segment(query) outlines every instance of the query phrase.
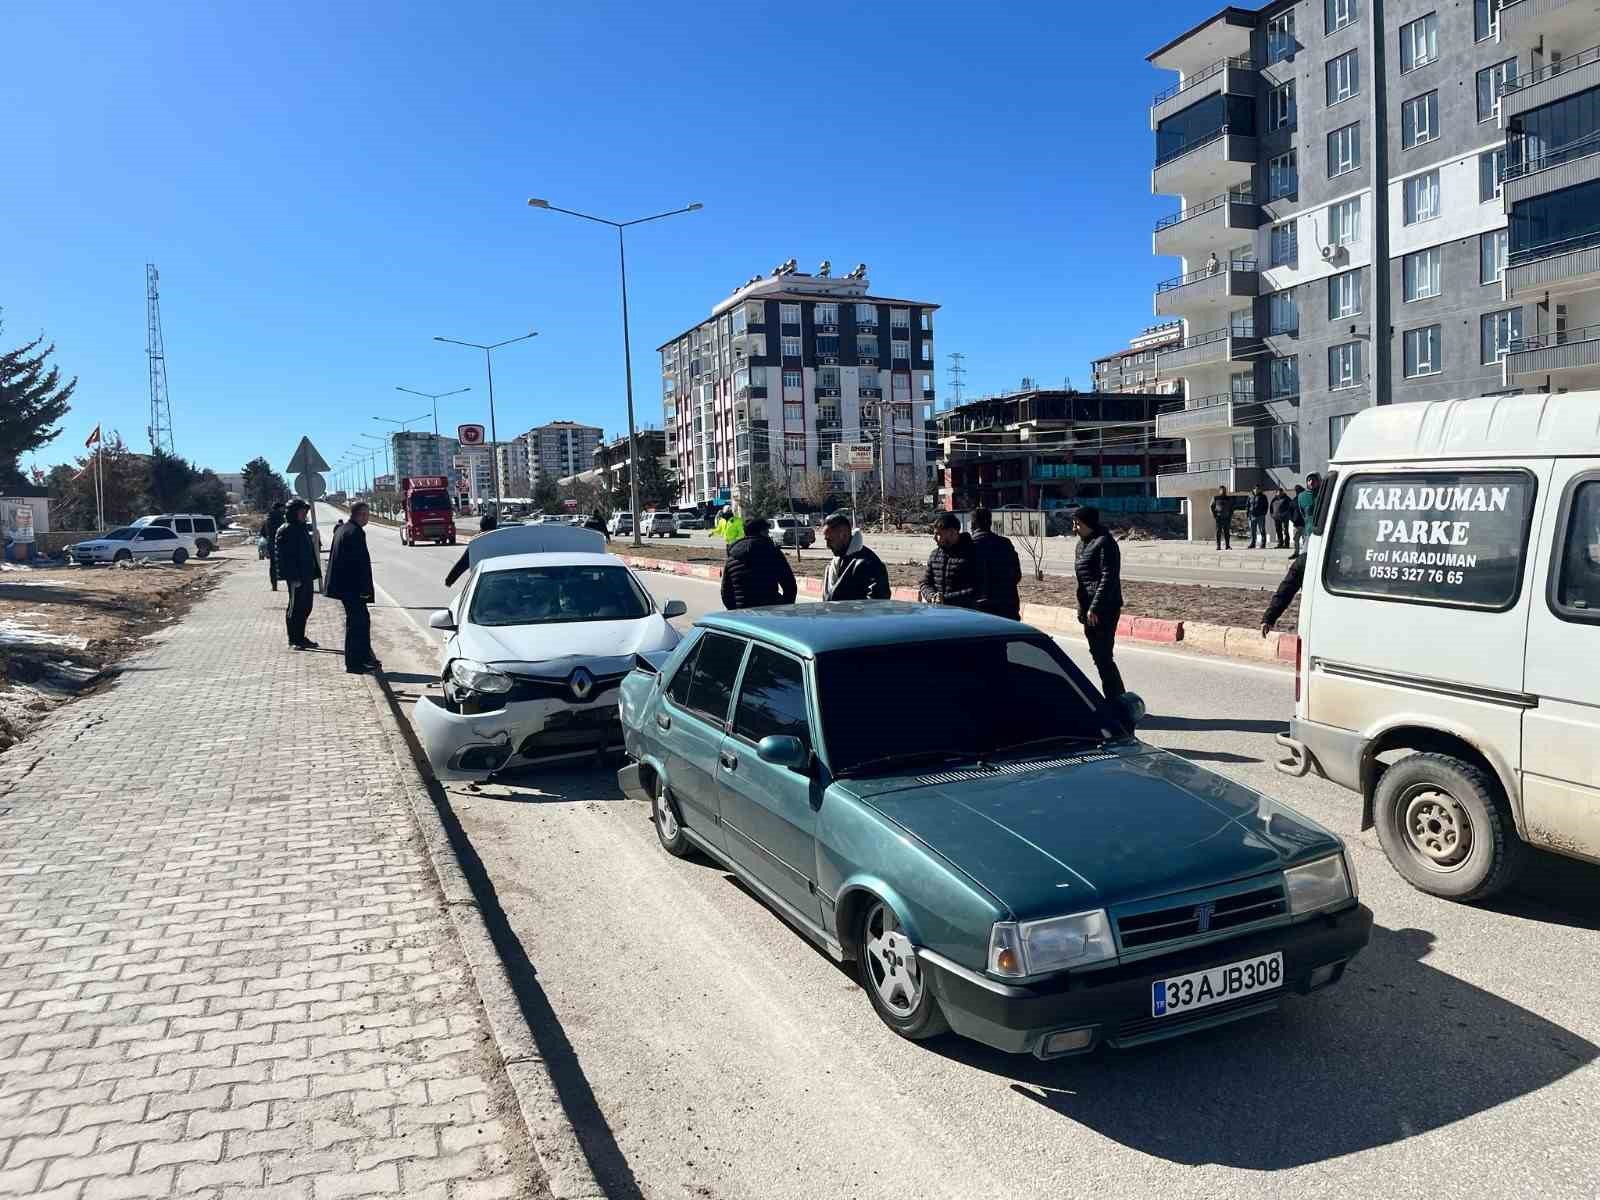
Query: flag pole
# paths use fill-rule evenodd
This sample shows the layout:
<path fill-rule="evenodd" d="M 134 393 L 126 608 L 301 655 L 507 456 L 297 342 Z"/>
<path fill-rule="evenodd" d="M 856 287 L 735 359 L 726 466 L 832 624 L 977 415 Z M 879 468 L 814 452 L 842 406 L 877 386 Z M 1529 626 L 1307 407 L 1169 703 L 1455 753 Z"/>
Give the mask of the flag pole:
<path fill-rule="evenodd" d="M 105 529 L 103 510 L 103 475 L 102 471 L 103 453 L 103 437 L 97 441 L 95 454 L 96 464 L 96 486 L 97 508 L 97 533 L 103 533 Z"/>

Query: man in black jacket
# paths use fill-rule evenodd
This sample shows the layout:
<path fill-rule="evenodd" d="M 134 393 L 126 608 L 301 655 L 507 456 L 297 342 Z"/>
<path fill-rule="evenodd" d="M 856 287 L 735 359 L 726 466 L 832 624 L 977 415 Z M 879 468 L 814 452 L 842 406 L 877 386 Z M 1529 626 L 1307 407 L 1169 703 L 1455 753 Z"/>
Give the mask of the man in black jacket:
<path fill-rule="evenodd" d="M 1249 548 L 1267 548 L 1266 521 L 1269 506 L 1267 497 L 1259 484 L 1254 487 L 1247 501 L 1247 514 L 1250 542 Z"/>
<path fill-rule="evenodd" d="M 1110 701 L 1117 701 L 1127 689 L 1114 660 L 1114 644 L 1123 601 L 1120 583 L 1120 549 L 1111 534 L 1101 523 L 1098 511 L 1089 505 L 1077 509 L 1073 518 L 1073 528 L 1080 541 L 1075 553 L 1078 619 L 1083 626 L 1091 655 L 1101 677 L 1103 694 Z"/>
<path fill-rule="evenodd" d="M 874 551 L 865 546 L 861 533 L 852 529 L 849 515 L 839 511 L 826 518 L 823 527 L 824 542 L 835 556 L 824 573 L 823 601 L 869 600 L 889 600 L 892 594 L 886 567 Z"/>
<path fill-rule="evenodd" d="M 444 581 L 446 587 L 452 586 L 456 580 L 468 570 L 470 565 L 469 551 L 464 549 L 458 559 L 446 576 Z M 480 534 L 492 531 L 496 528 L 497 523 L 493 513 L 487 513 L 480 518 L 479 529 Z"/>
<path fill-rule="evenodd" d="M 1303 582 L 1307 556 L 1302 552 L 1294 558 L 1287 572 L 1275 591 L 1262 619 L 1261 634 L 1265 638 L 1301 589 Z"/>
<path fill-rule="evenodd" d="M 272 590 L 277 591 L 279 578 L 276 555 L 276 535 L 287 518 L 285 506 L 281 501 L 273 504 L 266 518 L 263 528 L 263 533 L 267 542 L 267 555 L 269 563 L 269 579 Z"/>
<path fill-rule="evenodd" d="M 1233 499 L 1228 493 L 1225 486 L 1219 486 L 1208 507 L 1214 520 L 1216 531 L 1216 549 L 1231 549 L 1231 522 L 1234 505 Z"/>
<path fill-rule="evenodd" d="M 1279 487 L 1268 508 L 1273 521 L 1277 549 L 1285 549 L 1289 548 L 1289 532 L 1295 507 L 1294 502 L 1283 488 Z"/>
<path fill-rule="evenodd" d="M 721 598 L 726 609 L 733 610 L 765 606 L 794 604 L 798 590 L 795 576 L 782 551 L 770 538 L 768 521 L 759 518 L 746 523 L 744 536 L 728 547 L 721 585 Z"/>
<path fill-rule="evenodd" d="M 317 644 L 306 637 L 305 629 L 312 607 L 315 582 L 321 577 L 320 561 L 307 518 L 309 507 L 305 501 L 297 498 L 287 507 L 287 518 L 276 534 L 274 556 L 278 577 L 288 585 L 289 596 L 286 612 L 286 625 L 289 644 L 293 649 L 318 649 Z"/>
<path fill-rule="evenodd" d="M 1011 540 L 992 531 L 992 512 L 980 506 L 971 512 L 972 541 L 979 560 L 984 581 L 984 592 L 977 606 L 982 611 L 1013 620 L 1020 620 L 1019 586 L 1021 577 L 1020 559 Z"/>
<path fill-rule="evenodd" d="M 344 655 L 346 672 L 359 674 L 380 667 L 371 648 L 369 605 L 374 600 L 375 594 L 369 551 L 363 530 L 369 519 L 369 506 L 358 501 L 352 506 L 350 520 L 336 528 L 331 541 L 328 570 L 323 594 L 340 600 L 345 610 L 346 627 Z"/>
<path fill-rule="evenodd" d="M 961 527 L 959 519 L 952 513 L 943 513 L 934 522 L 935 548 L 930 555 L 919 591 L 922 600 L 927 603 L 977 609 L 984 592 L 983 568 L 972 539 Z"/>

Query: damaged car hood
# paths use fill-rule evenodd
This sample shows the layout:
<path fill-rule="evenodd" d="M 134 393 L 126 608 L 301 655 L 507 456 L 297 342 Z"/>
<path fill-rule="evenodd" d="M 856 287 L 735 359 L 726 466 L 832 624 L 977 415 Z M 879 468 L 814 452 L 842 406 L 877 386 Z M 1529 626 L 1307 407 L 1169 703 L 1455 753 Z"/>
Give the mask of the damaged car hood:
<path fill-rule="evenodd" d="M 484 627 L 470 624 L 462 628 L 446 649 L 446 658 L 463 657 L 490 664 L 512 673 L 547 674 L 553 664 L 570 664 L 620 658 L 630 664 L 635 653 L 672 649 L 681 636 L 658 612 L 639 619 Z"/>

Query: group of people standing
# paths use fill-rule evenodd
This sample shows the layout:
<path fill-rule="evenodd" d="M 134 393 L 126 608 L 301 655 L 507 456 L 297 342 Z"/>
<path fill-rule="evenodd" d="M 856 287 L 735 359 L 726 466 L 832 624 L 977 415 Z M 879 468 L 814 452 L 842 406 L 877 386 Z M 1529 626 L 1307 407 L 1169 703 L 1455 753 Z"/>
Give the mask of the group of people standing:
<path fill-rule="evenodd" d="M 980 506 L 969 515 L 970 533 L 954 513 L 942 513 L 933 524 L 935 546 L 928 559 L 918 591 L 924 603 L 973 609 L 1012 620 L 1021 620 L 1020 584 L 1022 575 L 1019 557 L 1011 540 L 993 530 L 993 513 Z M 1095 509 L 1085 505 L 1074 512 L 1073 527 L 1080 541 L 1075 554 L 1078 617 L 1107 698 L 1119 698 L 1126 690 L 1114 659 L 1115 638 L 1122 607 L 1120 549 Z M 799 587 L 786 557 L 770 536 L 768 521 L 758 517 L 747 522 L 726 509 L 714 527 L 727 542 L 727 557 L 722 576 L 722 602 L 728 610 L 795 603 Z M 823 602 L 892 599 L 888 570 L 846 513 L 838 511 L 823 520 L 823 538 L 833 556 L 823 575 Z"/>
<path fill-rule="evenodd" d="M 322 570 L 315 532 L 309 520 L 310 505 L 298 497 L 287 504 L 276 504 L 268 514 L 262 531 L 268 542 L 269 579 L 273 592 L 281 581 L 287 586 L 286 631 L 290 649 L 303 651 L 321 648 L 305 634 L 318 580 L 322 580 L 323 595 L 340 601 L 344 609 L 346 626 L 344 656 L 346 671 L 357 675 L 382 668 L 371 647 L 369 606 L 375 598 L 371 561 L 364 530 L 370 518 L 369 505 L 360 501 L 352 505 L 349 519 L 336 523 L 330 544 L 326 579 Z"/>
<path fill-rule="evenodd" d="M 1273 548 L 1287 550 L 1296 555 L 1300 554 L 1320 484 L 1320 475 L 1313 473 L 1308 475 L 1305 485 L 1294 484 L 1292 495 L 1281 485 L 1270 498 L 1259 484 L 1243 500 L 1250 540 L 1248 548 Z M 1219 486 L 1208 507 L 1215 524 L 1216 549 L 1231 549 L 1231 525 L 1233 514 L 1240 506 L 1240 498 L 1229 494 L 1226 487 Z M 1269 545 L 1267 523 L 1270 517 L 1273 527 L 1274 543 Z"/>

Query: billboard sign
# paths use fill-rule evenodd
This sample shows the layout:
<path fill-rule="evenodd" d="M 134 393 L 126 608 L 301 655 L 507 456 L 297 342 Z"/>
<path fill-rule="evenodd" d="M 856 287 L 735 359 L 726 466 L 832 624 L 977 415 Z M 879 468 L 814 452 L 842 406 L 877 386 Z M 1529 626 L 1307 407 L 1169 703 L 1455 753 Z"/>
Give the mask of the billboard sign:
<path fill-rule="evenodd" d="M 479 446 L 484 444 L 485 438 L 485 430 L 482 424 L 463 424 L 458 427 L 458 441 L 463 446 Z"/>
<path fill-rule="evenodd" d="M 832 470 L 837 471 L 868 472 L 875 468 L 875 445 L 869 441 L 863 443 L 833 443 L 831 447 L 832 453 Z"/>

